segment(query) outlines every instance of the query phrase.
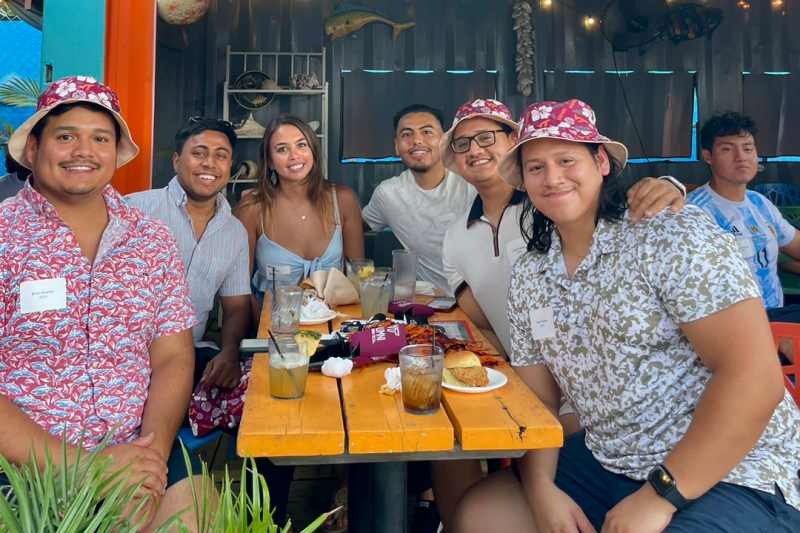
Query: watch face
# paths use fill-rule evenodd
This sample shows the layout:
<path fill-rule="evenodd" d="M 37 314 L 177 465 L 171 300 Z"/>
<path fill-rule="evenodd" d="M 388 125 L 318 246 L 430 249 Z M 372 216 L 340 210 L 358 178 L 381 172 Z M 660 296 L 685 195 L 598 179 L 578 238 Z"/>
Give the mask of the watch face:
<path fill-rule="evenodd" d="M 657 466 L 652 470 L 648 476 L 648 479 L 656 491 L 661 495 L 663 495 L 675 486 L 675 482 L 669 473 L 661 466 Z"/>

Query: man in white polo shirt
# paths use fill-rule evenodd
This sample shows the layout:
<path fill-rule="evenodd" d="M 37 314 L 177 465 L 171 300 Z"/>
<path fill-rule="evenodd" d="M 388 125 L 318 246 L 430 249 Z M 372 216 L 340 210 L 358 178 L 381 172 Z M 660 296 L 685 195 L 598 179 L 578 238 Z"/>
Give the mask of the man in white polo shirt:
<path fill-rule="evenodd" d="M 443 263 L 446 276 L 460 307 L 501 354 L 509 353 L 511 348 L 507 304 L 512 268 L 517 259 L 528 250 L 518 224 L 525 192 L 515 190 L 500 176 L 498 165 L 501 157 L 517 140 L 517 126 L 506 106 L 498 101 L 487 99 L 466 103 L 458 109 L 452 128 L 441 137 L 440 150 L 443 164 L 449 170 L 459 174 L 479 192 L 470 210 L 462 214 L 448 229 L 443 243 Z M 440 516 L 447 531 L 456 501 L 467 487 L 483 477 L 478 461 L 434 462 L 432 469 Z M 677 211 L 684 206 L 685 188 L 673 178 L 665 176 L 665 180 L 645 178 L 629 189 L 628 196 L 632 220 L 650 216 L 668 206 Z M 560 412 L 565 435 L 569 435 L 581 429 L 571 407 L 565 403 Z"/>
<path fill-rule="evenodd" d="M 475 189 L 451 171 L 446 170 L 441 161 L 439 146 L 443 131 L 443 119 L 441 111 L 422 105 L 414 105 L 404 108 L 394 116 L 395 140 L 395 152 L 408 168 L 399 175 L 380 183 L 362 212 L 366 229 L 380 231 L 389 226 L 404 247 L 419 254 L 418 279 L 432 283 L 447 292 L 451 292 L 442 268 L 442 244 L 446 230 L 456 218 L 468 209 L 476 195 Z"/>

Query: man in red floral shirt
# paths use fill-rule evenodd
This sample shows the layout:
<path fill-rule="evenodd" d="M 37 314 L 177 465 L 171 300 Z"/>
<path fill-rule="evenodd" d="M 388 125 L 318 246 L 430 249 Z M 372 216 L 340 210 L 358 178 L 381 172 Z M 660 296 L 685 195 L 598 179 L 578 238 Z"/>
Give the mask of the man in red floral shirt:
<path fill-rule="evenodd" d="M 0 421 L 0 453 L 16 465 L 27 461 L 32 445 L 40 458 L 47 447 L 58 461 L 63 436 L 74 453 L 85 430 L 84 447 L 92 450 L 108 437 L 102 454 L 112 457 L 112 471 L 131 465 L 131 482 L 145 480 L 135 502 L 151 494 L 145 506 L 149 531 L 191 504 L 191 477 L 174 442 L 190 397 L 194 356 L 191 331 L 196 319 L 184 278 L 180 252 L 167 226 L 128 206 L 109 184 L 116 169 L 134 158 L 139 152 L 119 111 L 118 97 L 112 90 L 89 77 L 78 76 L 58 80 L 40 97 L 37 112 L 17 130 L 8 143 L 11 156 L 32 171 L 32 178 L 18 195 L 0 204 Z"/>

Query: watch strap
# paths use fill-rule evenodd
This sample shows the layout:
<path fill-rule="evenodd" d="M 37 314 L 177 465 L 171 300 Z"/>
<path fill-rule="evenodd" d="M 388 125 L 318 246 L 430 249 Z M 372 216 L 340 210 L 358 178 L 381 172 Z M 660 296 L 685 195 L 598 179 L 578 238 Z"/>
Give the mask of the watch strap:
<path fill-rule="evenodd" d="M 686 198 L 687 194 L 686 187 L 682 183 L 672 176 L 668 175 L 664 175 L 657 178 L 658 179 L 664 179 L 669 181 L 678 188 L 681 192 L 683 197 Z"/>
<path fill-rule="evenodd" d="M 689 502 L 679 491 L 676 486 L 672 486 L 667 492 L 661 495 L 666 499 L 680 511 L 684 509 L 689 503 Z"/>
<path fill-rule="evenodd" d="M 665 490 L 657 485 L 652 479 L 652 476 L 648 475 L 648 481 L 659 496 L 663 497 L 673 505 L 675 506 L 678 511 L 684 509 L 690 502 L 682 495 L 678 489 L 674 478 L 668 469 L 662 463 L 654 468 L 654 471 L 658 469 L 662 470 L 674 483 Z"/>

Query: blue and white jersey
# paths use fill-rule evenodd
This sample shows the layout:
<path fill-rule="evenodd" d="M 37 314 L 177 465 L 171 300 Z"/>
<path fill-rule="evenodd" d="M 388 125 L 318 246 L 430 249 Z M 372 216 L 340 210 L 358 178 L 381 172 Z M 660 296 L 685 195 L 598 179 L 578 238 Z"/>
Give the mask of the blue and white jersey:
<path fill-rule="evenodd" d="M 784 219 L 777 207 L 762 195 L 747 189 L 744 202 L 736 202 L 727 200 L 711 189 L 710 184 L 706 183 L 688 195 L 687 202 L 701 208 L 722 228 L 733 235 L 743 257 L 747 262 L 754 277 L 759 284 L 766 309 L 783 307 L 783 294 L 777 272 L 778 256 L 778 249 L 790 243 L 795 235 L 796 229 Z"/>

